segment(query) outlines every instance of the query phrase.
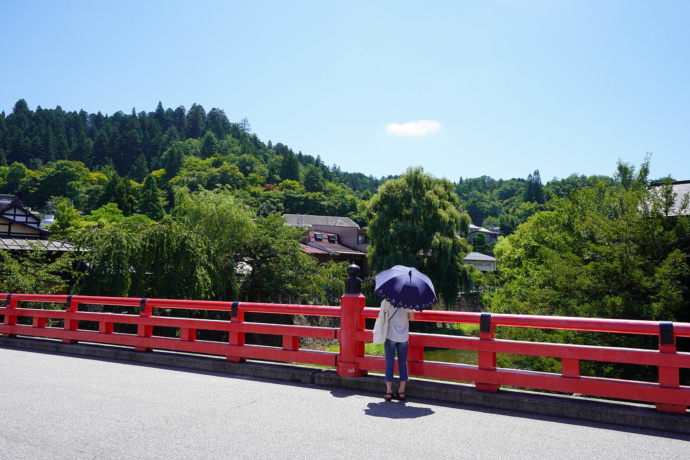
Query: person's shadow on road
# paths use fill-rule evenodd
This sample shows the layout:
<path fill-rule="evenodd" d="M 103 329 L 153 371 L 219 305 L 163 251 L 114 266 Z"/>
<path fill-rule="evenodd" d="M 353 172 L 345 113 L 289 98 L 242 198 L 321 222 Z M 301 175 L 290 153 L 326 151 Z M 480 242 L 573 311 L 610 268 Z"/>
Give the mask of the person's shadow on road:
<path fill-rule="evenodd" d="M 367 409 L 364 410 L 365 414 L 374 417 L 383 417 L 395 419 L 410 419 L 417 418 L 434 414 L 432 409 L 425 407 L 408 406 L 403 402 L 399 402 L 395 403 L 391 402 L 382 402 L 378 403 L 369 403 Z"/>

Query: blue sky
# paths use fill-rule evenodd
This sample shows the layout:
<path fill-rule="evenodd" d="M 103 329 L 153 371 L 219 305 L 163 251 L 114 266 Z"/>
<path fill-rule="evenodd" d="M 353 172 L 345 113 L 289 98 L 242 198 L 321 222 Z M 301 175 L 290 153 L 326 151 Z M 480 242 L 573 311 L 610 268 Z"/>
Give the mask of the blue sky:
<path fill-rule="evenodd" d="M 165 108 L 201 104 L 205 109 L 222 108 L 232 122 L 247 117 L 260 140 L 282 143 L 347 170 L 377 177 L 404 172 L 408 166 L 421 166 L 429 173 L 452 180 L 487 175 L 497 178 L 525 177 L 539 168 L 543 182 L 573 174 L 614 174 L 617 159 L 639 165 L 651 151 L 651 177 L 671 175 L 678 180 L 690 179 L 690 78 L 690 1 L 581 0 L 505 1 L 196 1 L 23 1 L 2 2 L 0 21 L 4 45 L 0 60 L 0 110 L 9 114 L 18 99 L 24 98 L 32 110 L 40 107 L 103 113 L 153 111 L 160 100 Z"/>

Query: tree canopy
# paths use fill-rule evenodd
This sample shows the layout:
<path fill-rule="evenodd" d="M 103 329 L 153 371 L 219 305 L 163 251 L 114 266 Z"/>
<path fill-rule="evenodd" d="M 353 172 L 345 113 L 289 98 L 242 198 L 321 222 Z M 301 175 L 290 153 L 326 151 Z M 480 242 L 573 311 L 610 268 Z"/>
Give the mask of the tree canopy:
<path fill-rule="evenodd" d="M 571 193 L 569 197 L 552 199 L 552 210 L 535 214 L 511 235 L 501 240 L 495 248 L 502 288 L 484 294 L 484 300 L 494 312 L 628 319 L 690 321 L 688 278 L 690 271 L 685 240 L 690 236 L 690 221 L 687 216 L 675 217 L 670 211 L 675 198 L 670 181 L 658 188 L 647 190 L 648 162 L 644 162 L 638 173 L 629 165 L 620 162 L 615 182 L 599 181 Z M 640 338 L 608 337 L 604 340 L 591 335 L 560 332 L 540 335 L 540 340 L 559 341 L 566 336 L 575 341 L 620 346 L 639 346 Z"/>
<path fill-rule="evenodd" d="M 414 267 L 428 275 L 434 283 L 438 295 L 448 304 L 454 304 L 461 285 L 467 285 L 469 278 L 469 268 L 463 265 L 463 257 L 470 251 L 465 239 L 460 238 L 459 234 L 467 234 L 470 220 L 468 214 L 458 211 L 458 199 L 450 182 L 444 179 L 437 179 L 425 173 L 422 168 L 411 168 L 399 178 L 387 181 L 369 201 L 366 212 L 371 240 L 367 256 L 372 269 L 378 272 L 399 264 Z"/>

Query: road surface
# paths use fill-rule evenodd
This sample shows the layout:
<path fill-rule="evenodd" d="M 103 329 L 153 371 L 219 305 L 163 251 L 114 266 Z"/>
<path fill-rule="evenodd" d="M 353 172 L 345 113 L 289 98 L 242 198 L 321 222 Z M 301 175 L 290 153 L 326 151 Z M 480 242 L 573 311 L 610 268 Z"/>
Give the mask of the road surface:
<path fill-rule="evenodd" d="M 424 401 L 384 402 L 381 395 L 356 393 L 348 390 L 291 384 L 69 356 L 0 348 L 0 459 L 243 459 L 439 459 L 464 458 L 511 459 L 652 459 L 681 459 L 690 456 L 690 436 L 664 433 Z"/>

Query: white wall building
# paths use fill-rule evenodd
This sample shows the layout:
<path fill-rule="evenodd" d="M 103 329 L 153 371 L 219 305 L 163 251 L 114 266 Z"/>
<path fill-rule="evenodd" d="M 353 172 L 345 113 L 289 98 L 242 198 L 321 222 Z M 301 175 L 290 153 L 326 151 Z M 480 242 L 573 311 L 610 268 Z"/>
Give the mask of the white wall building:
<path fill-rule="evenodd" d="M 490 256 L 476 252 L 471 252 L 464 258 L 464 262 L 467 266 L 469 264 L 473 265 L 482 272 L 496 271 L 496 259 Z"/>

